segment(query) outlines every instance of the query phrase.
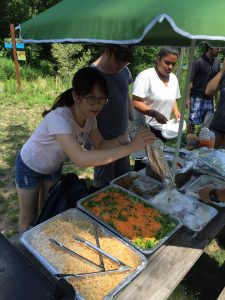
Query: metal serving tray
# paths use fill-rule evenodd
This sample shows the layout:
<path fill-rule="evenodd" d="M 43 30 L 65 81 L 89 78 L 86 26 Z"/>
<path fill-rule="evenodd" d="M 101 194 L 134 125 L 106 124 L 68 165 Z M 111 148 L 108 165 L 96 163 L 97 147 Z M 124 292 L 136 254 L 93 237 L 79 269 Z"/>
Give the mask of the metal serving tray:
<path fill-rule="evenodd" d="M 170 191 L 166 190 L 152 199 L 151 204 L 156 207 L 173 216 L 177 218 L 188 228 L 194 231 L 200 231 L 208 224 L 210 220 L 214 218 L 218 212 L 216 209 L 199 201 L 195 198 L 188 195 L 183 194 L 174 189 Z"/>
<path fill-rule="evenodd" d="M 111 181 L 110 184 L 113 186 L 121 188 L 145 199 L 148 200 L 152 199 L 154 197 L 163 190 L 165 189 L 165 185 L 161 182 L 151 177 L 146 175 L 139 172 L 129 172 Z M 122 185 L 124 180 L 128 180 L 126 186 Z"/>
<path fill-rule="evenodd" d="M 81 273 L 79 268 L 83 267 L 90 270 L 90 266 L 77 258 L 69 255 L 56 247 L 48 239 L 53 238 L 74 251 L 80 251 L 80 255 L 84 255 L 84 248 L 72 240 L 68 245 L 68 236 L 71 240 L 71 235 L 76 233 L 87 240 L 87 234 L 91 242 L 96 244 L 96 230 L 100 243 L 100 247 L 108 253 L 120 260 L 125 259 L 124 263 L 131 266 L 132 270 L 127 273 L 113 274 L 87 278 L 77 279 L 74 284 L 77 294 L 76 299 L 87 300 L 90 298 L 85 296 L 85 292 L 80 291 L 77 284 L 80 279 L 86 285 L 88 290 L 94 291 L 98 294 L 94 299 L 102 299 L 106 300 L 111 299 L 123 288 L 131 282 L 145 267 L 147 263 L 147 259 L 139 252 L 117 236 L 79 210 L 75 209 L 70 209 L 50 219 L 23 233 L 20 240 L 27 249 L 43 264 L 46 269 L 56 276 L 59 273 Z M 113 280 L 117 280 L 117 285 L 113 288 L 102 297 L 98 298 L 99 294 L 99 284 L 105 284 L 110 285 Z M 99 253 L 94 252 L 89 249 L 89 254 L 85 252 L 87 256 L 94 255 L 100 264 Z M 96 286 L 91 281 L 94 277 L 97 281 Z M 105 260 L 106 269 L 110 261 Z M 115 249 L 110 248 L 112 241 Z M 96 271 L 91 266 L 91 272 Z M 72 267 L 76 262 L 76 267 Z M 122 276 L 123 277 L 114 277 L 112 276 Z M 65 278 L 67 280 L 71 283 L 69 279 Z"/>
<path fill-rule="evenodd" d="M 172 216 L 170 216 L 166 214 L 169 219 L 174 223 L 175 227 L 166 235 L 157 242 L 153 247 L 149 249 L 145 249 L 137 245 L 130 239 L 126 236 L 124 235 L 108 223 L 105 222 L 101 217 L 97 216 L 84 207 L 83 203 L 86 201 L 90 201 L 90 203 L 92 199 L 95 199 L 98 194 L 104 192 L 110 192 L 114 191 L 127 195 L 132 205 L 132 202 L 141 202 L 146 206 L 157 210 L 162 214 L 164 215 L 164 212 L 160 211 L 159 209 L 155 208 L 144 199 L 133 194 L 126 190 L 119 187 L 112 186 L 108 186 L 94 193 L 89 196 L 82 199 L 77 202 L 77 208 L 83 211 L 93 218 L 116 234 L 128 243 L 130 244 L 141 252 L 146 255 L 150 255 L 151 254 L 163 244 L 182 226 L 182 223 L 177 219 Z M 138 221 L 134 220 L 134 224 L 131 226 L 136 226 Z"/>
<path fill-rule="evenodd" d="M 217 178 L 214 176 L 205 175 L 201 175 L 193 182 L 189 185 L 187 186 L 185 190 L 186 194 L 199 198 L 198 192 L 199 190 L 200 189 L 206 186 L 208 187 L 215 188 L 225 188 L 225 181 L 222 180 Z"/>

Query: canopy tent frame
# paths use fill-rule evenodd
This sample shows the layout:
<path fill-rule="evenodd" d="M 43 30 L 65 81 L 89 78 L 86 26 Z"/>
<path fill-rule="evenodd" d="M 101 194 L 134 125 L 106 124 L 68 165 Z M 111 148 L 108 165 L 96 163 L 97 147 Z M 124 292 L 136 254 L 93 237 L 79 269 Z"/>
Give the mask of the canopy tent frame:
<path fill-rule="evenodd" d="M 189 59 L 182 104 L 181 109 L 181 115 L 174 160 L 172 166 L 172 172 L 175 177 L 177 163 L 181 141 L 182 131 L 185 114 L 186 100 L 188 98 L 189 86 L 192 65 L 194 57 L 195 46 L 197 40 L 203 40 L 209 42 L 212 47 L 215 46 L 225 45 L 224 18 L 225 3 L 224 0 L 218 0 L 216 5 L 208 0 L 200 0 L 196 2 L 195 0 L 180 1 L 174 0 L 169 1 L 147 0 L 141 0 L 137 3 L 133 2 L 131 6 L 130 0 L 116 0 L 112 1 L 104 0 L 84 0 L 81 2 L 78 0 L 64 0 L 17 27 L 20 31 L 20 37 L 24 43 L 50 43 L 54 42 L 67 43 L 74 43 L 121 44 L 144 45 L 168 45 L 182 47 L 189 47 Z"/>

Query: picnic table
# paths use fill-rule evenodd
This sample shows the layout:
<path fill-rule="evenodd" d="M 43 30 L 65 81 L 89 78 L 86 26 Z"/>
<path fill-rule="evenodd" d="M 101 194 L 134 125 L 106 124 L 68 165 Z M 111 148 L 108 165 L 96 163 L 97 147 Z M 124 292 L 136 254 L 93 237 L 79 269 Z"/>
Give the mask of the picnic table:
<path fill-rule="evenodd" d="M 183 227 L 172 236 L 170 240 L 151 255 L 148 258 L 148 263 L 145 269 L 124 289 L 115 297 L 118 300 L 122 300 L 126 299 L 133 300 L 139 299 L 146 300 L 155 299 L 160 300 L 167 299 L 188 272 L 199 258 L 203 252 L 205 248 L 220 231 L 221 231 L 225 224 L 225 209 L 217 207 L 218 213 L 203 230 L 197 233 Z M 32 255 L 20 242 L 20 234 L 10 239 L 11 242 L 34 267 L 51 283 L 56 282 L 53 277 Z"/>

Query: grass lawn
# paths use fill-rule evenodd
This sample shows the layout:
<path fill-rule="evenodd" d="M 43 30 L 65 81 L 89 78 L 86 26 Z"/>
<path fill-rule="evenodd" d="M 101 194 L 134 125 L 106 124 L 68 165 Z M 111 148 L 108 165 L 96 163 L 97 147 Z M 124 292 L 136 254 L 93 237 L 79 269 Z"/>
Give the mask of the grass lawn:
<path fill-rule="evenodd" d="M 18 202 L 16 192 L 14 179 L 15 163 L 15 157 L 17 152 L 36 126 L 41 120 L 41 113 L 52 104 L 56 94 L 58 94 L 57 87 L 53 85 L 52 91 L 49 91 L 48 82 L 40 78 L 38 83 L 23 83 L 23 94 L 18 94 L 15 89 L 15 82 L 6 84 L 5 92 L 0 93 L 0 188 L 0 230 L 4 236 L 9 237 L 17 233 L 18 212 Z M 196 299 L 215 300 L 225 284 L 225 267 L 224 263 L 225 257 L 225 232 L 221 232 L 219 236 L 211 242 L 202 256 L 170 297 L 169 300 L 179 300 Z M 79 176 L 87 179 L 90 184 L 93 174 L 93 168 L 77 169 L 69 162 L 65 162 L 64 172 L 76 171 Z M 65 88 L 59 87 L 63 90 Z"/>

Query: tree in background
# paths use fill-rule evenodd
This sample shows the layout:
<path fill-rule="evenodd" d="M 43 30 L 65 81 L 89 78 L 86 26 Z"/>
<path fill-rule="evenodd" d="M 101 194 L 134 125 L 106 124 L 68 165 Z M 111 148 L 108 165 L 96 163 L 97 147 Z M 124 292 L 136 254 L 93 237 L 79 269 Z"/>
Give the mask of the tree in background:
<path fill-rule="evenodd" d="M 56 62 L 58 75 L 62 78 L 67 78 L 72 79 L 73 75 L 80 69 L 83 67 L 88 65 L 90 60 L 91 60 L 92 54 L 91 49 L 85 49 L 85 46 L 84 46 L 80 44 L 61 44 L 55 43 L 57 44 L 52 44 L 52 55 Z"/>
<path fill-rule="evenodd" d="M 27 0 L 1 0 L 0 19 L 0 38 L 10 37 L 8 36 L 10 35 L 9 28 L 9 24 L 12 23 L 16 26 L 24 22 L 28 19 L 49 8 L 57 3 L 61 1 L 62 0 L 31 0 L 33 1 Z"/>
<path fill-rule="evenodd" d="M 158 52 L 160 47 L 148 46 L 136 46 L 134 52 L 134 61 L 129 67 L 134 78 L 138 75 L 137 74 L 146 69 L 154 66 L 156 61 Z"/>

